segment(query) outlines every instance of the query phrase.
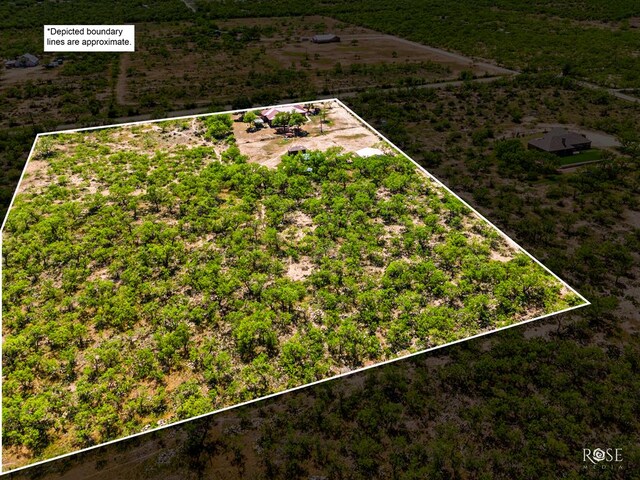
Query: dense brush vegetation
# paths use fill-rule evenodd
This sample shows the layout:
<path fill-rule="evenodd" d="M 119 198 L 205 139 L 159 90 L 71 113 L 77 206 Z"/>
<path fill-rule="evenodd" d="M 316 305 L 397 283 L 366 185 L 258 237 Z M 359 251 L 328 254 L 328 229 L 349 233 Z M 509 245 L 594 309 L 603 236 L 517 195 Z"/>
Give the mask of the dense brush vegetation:
<path fill-rule="evenodd" d="M 517 0 L 489 1 L 478 2 L 470 0 L 452 3 L 446 0 L 404 0 L 392 3 L 381 0 L 311 2 L 291 1 L 242 3 L 242 10 L 234 0 L 220 1 L 198 0 L 199 16 L 218 18 L 234 16 L 262 16 L 325 15 L 430 45 L 451 49 L 468 55 L 492 59 L 505 66 L 527 71 L 549 71 L 583 77 L 602 84 L 623 87 L 636 87 L 640 81 L 640 59 L 636 54 L 640 46 L 640 30 L 629 28 L 629 17 L 640 17 L 640 9 L 635 1 L 628 0 L 604 3 L 597 0 L 586 0 L 570 3 L 548 0 L 537 2 L 522 2 Z"/>
<path fill-rule="evenodd" d="M 48 470 L 104 468 L 118 478 L 166 478 L 177 471 L 182 478 L 201 478 L 206 468 L 227 468 L 228 477 L 277 478 L 323 475 L 339 478 L 635 478 L 640 456 L 637 445 L 639 384 L 638 287 L 640 232 L 633 220 L 639 209 L 638 110 L 603 93 L 576 87 L 571 76 L 621 87 L 638 86 L 640 31 L 629 27 L 629 18 L 640 15 L 637 0 L 451 2 L 447 1 L 356 2 L 236 1 L 200 1 L 195 16 L 178 0 L 158 2 L 20 1 L 0 5 L 0 53 L 8 57 L 41 48 L 41 24 L 152 22 L 150 28 L 162 28 L 165 20 L 195 20 L 184 28 L 200 49 L 209 47 L 217 18 L 324 14 L 433 45 L 484 57 L 533 73 L 493 85 L 467 85 L 437 92 L 413 89 L 397 93 L 369 92 L 349 101 L 361 114 L 504 229 L 591 299 L 593 306 L 561 318 L 549 339 L 539 340 L 501 334 L 490 347 L 476 342 L 451 349 L 447 366 L 405 362 L 371 374 L 363 385 L 360 376 L 275 399 L 272 409 L 256 405 L 186 427 L 189 438 L 174 449 L 165 447 L 181 430 L 173 429 L 31 469 L 33 479 Z M 278 387 L 350 361 L 334 353 L 322 328 L 302 330 L 301 305 L 310 305 L 311 277 L 294 282 L 278 267 L 263 274 L 271 281 L 277 277 L 296 300 L 289 313 L 266 293 L 275 283 L 255 294 L 244 284 L 229 298 L 249 310 L 264 302 L 266 311 L 286 313 L 291 326 L 264 323 L 226 331 L 227 338 L 246 352 L 217 352 L 216 339 L 207 337 L 221 317 L 205 317 L 221 308 L 214 298 L 220 283 L 195 287 L 207 291 L 211 310 L 194 308 L 170 278 L 188 273 L 177 268 L 177 260 L 196 262 L 188 223 L 157 225 L 179 206 L 161 178 L 176 178 L 223 157 L 210 148 L 192 148 L 177 157 L 123 154 L 75 139 L 78 154 L 71 161 L 55 151 L 47 160 L 59 165 L 60 185 L 20 202 L 20 210 L 29 213 L 9 225 L 13 236 L 29 227 L 49 238 L 67 240 L 70 227 L 101 231 L 70 248 L 60 240 L 31 260 L 15 241 L 4 274 L 18 280 L 8 294 L 25 305 L 3 313 L 9 334 L 4 355 L 4 448 L 50 456 L 162 421 L 204 411 L 253 389 Z M 97 101 L 94 90 L 108 81 L 120 67 L 111 55 L 70 55 L 59 84 L 26 82 L 4 90 L 8 98 L 57 98 L 50 108 L 2 116 L 26 127 L 0 133 L 2 213 L 11 198 L 35 132 L 65 122 L 89 124 L 152 109 L 146 96 L 137 99 L 140 105 L 120 108 L 113 99 Z M 494 139 L 533 115 L 538 121 L 570 123 L 624 137 L 626 155 L 572 172 L 556 173 L 548 157 L 530 155 L 514 142 Z M 227 178 L 195 224 L 213 223 L 208 214 L 225 207 L 238 222 L 257 211 Z M 284 86 L 304 79 L 304 72 L 293 69 L 243 80 L 263 86 L 268 95 L 246 93 L 238 82 L 238 95 L 251 96 L 246 103 L 274 103 L 273 90 L 289 95 Z M 75 177 L 74 164 L 96 164 L 96 178 L 111 176 L 102 157 L 139 165 L 112 191 L 99 182 Z M 623 447 L 624 470 L 582 470 L 581 449 L 587 446 Z M 386 339 L 425 341 L 415 324 L 400 316 L 375 321 L 389 329 Z M 264 170 L 249 166 L 231 149 L 218 169 L 264 176 Z M 294 262 L 297 239 L 288 238 L 272 261 L 283 268 Z M 302 368 L 286 370 L 287 358 L 314 360 L 325 354 L 318 370 Z M 142 441 L 145 454 L 120 467 L 122 453 Z M 131 242 L 116 256 L 113 241 L 123 235 L 149 246 L 135 250 Z M 295 207 L 283 206 L 285 222 L 290 222 L 305 200 L 294 198 Z M 369 324 L 342 338 L 354 344 L 370 332 Z M 444 224 L 431 235 L 455 238 L 456 225 Z M 456 247 L 485 261 L 486 256 L 468 241 Z M 412 269 L 374 292 L 390 291 L 403 276 L 416 283 Z M 257 245 L 244 225 L 234 234 L 240 242 Z M 144 303 L 156 306 L 130 322 L 127 315 Z M 463 293 L 455 311 L 469 311 L 468 299 L 480 295 Z M 149 456 L 145 440 L 159 437 L 158 455 Z M 340 302 L 355 301 L 347 283 L 337 295 Z M 392 351 L 381 346 L 359 351 L 383 357 Z M 21 233 L 24 243 L 40 248 L 43 240 Z M 222 267 L 219 257 L 209 251 L 201 261 Z M 143 296 L 132 295 L 129 285 L 147 285 Z M 144 254 L 148 260 L 136 271 L 128 266 Z M 384 309 L 401 301 L 392 294 L 382 302 Z M 169 170 L 151 175 L 160 158 Z M 103 265 L 98 279 L 87 271 L 97 264 Z M 166 98 L 177 98 L 173 85 L 166 85 Z M 223 40 L 233 48 L 242 48 L 242 40 Z M 72 78 L 82 82 L 82 90 L 69 88 Z M 198 325 L 191 318 L 214 318 Z M 540 70 L 564 80 L 534 74 Z M 78 204 L 65 211 L 60 202 Z M 346 68 L 331 75 L 352 75 Z M 213 104 L 225 102 L 212 92 Z M 272 335 L 290 331 L 286 340 Z M 401 221 L 403 236 L 412 231 Z M 99 195 L 79 191 L 95 187 Z M 141 333 L 130 338 L 133 324 Z M 503 271 L 504 263 L 487 262 Z M 300 176 L 309 183 L 306 167 Z M 254 295 L 245 307 L 244 295 Z"/>
<path fill-rule="evenodd" d="M 242 475 L 244 465 L 259 465 L 244 475 L 264 479 L 308 478 L 313 475 L 354 480 L 374 478 L 404 480 L 466 478 L 516 478 L 521 479 L 582 478 L 634 478 L 632 471 L 640 458 L 640 450 L 634 438 L 639 426 L 636 397 L 640 394 L 638 346 L 606 352 L 594 347 L 578 347 L 572 341 L 525 340 L 517 335 L 506 335 L 486 353 L 480 340 L 449 348 L 449 362 L 437 368 L 430 364 L 429 355 L 376 369 L 338 383 L 325 384 L 231 414 L 223 414 L 216 421 L 237 427 L 228 435 L 222 435 L 212 418 L 199 421 L 184 428 L 188 436 L 179 455 L 174 456 L 171 466 L 146 466 L 158 479 L 172 471 L 189 472 L 188 478 L 199 478 L 213 464 L 230 476 Z M 607 431 L 607 441 L 624 451 L 624 462 L 606 468 L 580 464 L 583 445 L 606 443 L 597 432 Z M 598 415 L 591 415 L 593 405 L 612 406 Z M 225 461 L 225 456 L 238 455 L 236 462 Z M 628 382 L 625 391 L 616 387 L 620 382 Z"/>
<path fill-rule="evenodd" d="M 34 155 L 34 166 L 8 218 L 3 245 L 3 305 L 4 351 L 3 424 L 5 445 L 23 445 L 38 454 L 98 443 L 162 422 L 185 418 L 402 354 L 420 350 L 578 304 L 580 299 L 562 290 L 560 283 L 524 254 L 509 246 L 501 236 L 402 156 L 382 156 L 365 159 L 335 150 L 284 157 L 276 170 L 248 162 L 233 143 L 230 116 L 213 116 L 200 122 L 201 145 L 151 150 L 161 132 L 149 126 L 42 137 Z M 127 137 L 147 146 L 147 151 L 126 148 Z M 186 128 L 185 122 L 169 122 L 160 129 Z"/>
<path fill-rule="evenodd" d="M 639 302 L 640 230 L 636 219 L 640 206 L 640 147 L 638 106 L 586 90 L 566 81 L 525 76 L 501 84 L 467 86 L 434 92 L 420 90 L 398 93 L 366 93 L 351 101 L 354 108 L 409 151 L 437 175 L 582 292 L 594 303 L 577 311 L 435 352 L 251 405 L 32 469 L 29 478 L 94 471 L 124 478 L 163 479 L 175 474 L 189 480 L 212 476 L 265 479 L 322 477 L 350 479 L 495 478 L 513 479 L 634 479 L 639 468 L 640 370 Z M 530 157 L 518 148 L 504 148 L 497 136 L 512 128 L 524 116 L 535 115 L 540 122 L 562 121 L 619 135 L 625 145 L 602 163 L 562 172 L 549 170 L 543 155 L 532 166 Z M 583 463 L 582 449 L 591 447 L 621 448 L 624 462 L 597 466 Z M 505 151 L 511 151 L 510 162 L 505 162 Z M 485 135 L 488 124 L 494 135 Z"/>

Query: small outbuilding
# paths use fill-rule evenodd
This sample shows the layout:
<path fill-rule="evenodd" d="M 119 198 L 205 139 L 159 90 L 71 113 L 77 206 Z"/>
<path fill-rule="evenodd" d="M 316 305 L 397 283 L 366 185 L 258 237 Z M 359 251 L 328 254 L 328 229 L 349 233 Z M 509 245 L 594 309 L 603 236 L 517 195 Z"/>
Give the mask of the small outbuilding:
<path fill-rule="evenodd" d="M 587 150 L 591 148 L 591 141 L 584 135 L 574 132 L 569 131 L 563 128 L 553 128 L 542 137 L 530 140 L 527 147 L 530 149 L 542 151 L 554 154 L 560 156 L 566 156 L 571 155 L 577 152 Z"/>
<path fill-rule="evenodd" d="M 31 54 L 27 53 L 18 58 L 18 62 L 20 66 L 25 68 L 38 66 L 37 65 L 39 64 L 39 59 L 35 56 Z"/>
<path fill-rule="evenodd" d="M 315 35 L 311 38 L 311 42 L 320 44 L 333 43 L 340 42 L 340 37 L 334 34 L 321 34 L 317 35 Z"/>
<path fill-rule="evenodd" d="M 28 53 L 21 56 L 14 60 L 10 60 L 5 62 L 5 68 L 9 69 L 12 68 L 25 68 L 34 67 L 39 64 L 39 59 L 35 56 Z"/>
<path fill-rule="evenodd" d="M 293 145 L 288 149 L 287 153 L 290 155 L 303 154 L 307 152 L 307 148 L 301 145 Z"/>

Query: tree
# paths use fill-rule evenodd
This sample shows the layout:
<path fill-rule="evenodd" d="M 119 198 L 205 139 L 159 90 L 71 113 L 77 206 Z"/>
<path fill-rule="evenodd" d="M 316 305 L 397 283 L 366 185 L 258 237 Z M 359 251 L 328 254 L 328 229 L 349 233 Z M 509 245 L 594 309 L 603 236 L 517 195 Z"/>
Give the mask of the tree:
<path fill-rule="evenodd" d="M 175 404 L 178 405 L 176 412 L 178 419 L 182 419 L 191 418 L 209 412 L 212 407 L 210 399 L 202 394 L 200 384 L 194 379 L 190 379 L 179 386 L 175 391 L 173 396 Z"/>
<path fill-rule="evenodd" d="M 255 112 L 251 111 L 247 111 L 249 112 L 245 112 L 242 118 L 242 122 L 252 124 L 258 117 Z"/>
<path fill-rule="evenodd" d="M 173 331 L 165 333 L 157 333 L 155 336 L 159 360 L 167 367 L 177 367 L 181 357 L 185 357 L 188 353 L 188 348 L 191 336 L 191 333 L 187 324 L 181 322 Z"/>
<path fill-rule="evenodd" d="M 232 132 L 233 120 L 230 114 L 219 114 L 210 116 L 204 118 L 203 122 L 205 126 L 205 138 L 212 140 L 218 140 L 218 141 L 226 139 Z"/>
<path fill-rule="evenodd" d="M 324 107 L 324 103 L 320 110 L 319 114 L 320 118 L 320 134 L 324 133 L 323 131 L 324 125 L 327 121 L 328 111 L 326 107 Z"/>
<path fill-rule="evenodd" d="M 260 349 L 266 349 L 268 353 L 273 351 L 277 344 L 277 337 L 273 327 L 272 319 L 276 316 L 270 311 L 258 312 L 247 318 L 240 319 L 237 324 L 233 329 L 233 335 L 239 352 L 244 361 L 248 361 L 258 355 Z"/>
<path fill-rule="evenodd" d="M 286 133 L 291 126 L 297 131 L 300 127 L 306 120 L 305 116 L 297 112 L 278 112 L 272 121 L 272 125 L 276 127 L 283 127 Z"/>

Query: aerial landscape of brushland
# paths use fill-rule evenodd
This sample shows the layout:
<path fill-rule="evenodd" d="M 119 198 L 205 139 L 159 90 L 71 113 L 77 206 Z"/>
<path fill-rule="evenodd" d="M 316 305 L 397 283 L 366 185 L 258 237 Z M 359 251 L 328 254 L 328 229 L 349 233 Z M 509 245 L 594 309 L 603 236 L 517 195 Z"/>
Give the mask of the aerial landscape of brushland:
<path fill-rule="evenodd" d="M 389 135 L 389 139 L 409 150 L 443 180 L 592 301 L 589 307 L 511 329 L 485 339 L 478 339 L 262 402 L 34 468 L 9 478 L 122 479 L 207 478 L 304 478 L 317 477 L 355 479 L 482 478 L 593 478 L 618 479 L 637 478 L 640 456 L 637 435 L 640 430 L 640 357 L 638 293 L 640 289 L 639 162 L 640 155 L 638 106 L 556 78 L 521 77 L 514 81 L 477 86 L 467 85 L 446 90 L 361 95 L 350 103 Z M 515 144 L 523 138 L 492 139 L 541 123 L 552 124 L 560 122 L 592 132 L 595 128 L 621 139 L 621 146 L 606 150 L 607 160 L 593 165 L 557 171 L 554 158 L 523 151 Z M 585 467 L 582 456 L 583 445 L 615 445 L 624 451 L 624 461 L 615 469 Z M 431 110 L 451 120 L 445 131 L 430 118 L 420 115 Z M 478 134 L 477 116 L 496 126 L 494 134 Z M 513 119 L 515 105 L 523 109 Z"/>
<path fill-rule="evenodd" d="M 26 154 L 25 143 L 39 131 L 56 130 L 69 125 L 96 125 L 121 121 L 133 115 L 165 116 L 168 111 L 200 109 L 206 111 L 267 104 L 286 98 L 309 99 L 373 87 L 408 86 L 475 76 L 488 77 L 510 73 L 503 69 L 434 50 L 428 47 L 327 18 L 319 17 L 186 22 L 151 22 L 146 8 L 125 18 L 148 19 L 137 24 L 137 51 L 133 55 L 104 54 L 41 54 L 41 28 L 21 28 L 1 29 L 0 55 L 10 60 L 27 52 L 38 52 L 39 65 L 29 68 L 2 69 L 0 80 L 0 124 L 3 128 L 0 149 L 5 172 L 1 197 L 3 215 L 19 177 Z M 340 35 L 340 42 L 320 44 L 311 41 L 313 35 L 331 30 Z M 166 5 L 167 18 L 179 20 Z M 138 11 L 132 7 L 126 12 Z"/>
<path fill-rule="evenodd" d="M 185 107 L 211 105 L 213 91 L 219 104 L 241 108 L 245 106 L 269 104 L 282 99 L 315 99 L 319 94 L 331 95 L 373 87 L 383 88 L 426 84 L 447 80 L 454 80 L 466 75 L 483 77 L 511 73 L 490 64 L 479 65 L 470 60 L 452 56 L 406 40 L 320 16 L 223 20 L 214 22 L 178 23 L 158 29 L 156 25 L 144 25 L 138 31 L 144 42 L 135 53 L 121 56 L 121 73 L 117 84 L 118 105 L 160 106 L 173 109 L 181 100 Z M 319 43 L 313 41 L 314 35 L 331 32 L 336 40 Z M 234 69 L 227 68 L 231 61 Z"/>
<path fill-rule="evenodd" d="M 565 79 L 523 75 L 514 80 L 488 85 L 468 85 L 447 90 L 364 94 L 349 102 L 395 143 L 527 249 L 558 275 L 571 281 L 593 304 L 579 316 L 583 326 L 601 335 L 613 333 L 622 342 L 638 342 L 640 300 L 638 240 L 640 232 L 640 177 L 638 166 L 640 155 L 640 106 L 581 86 Z M 557 168 L 564 158 L 526 148 L 528 133 L 550 125 L 561 125 L 582 132 L 599 143 L 600 161 L 580 166 Z M 446 129 L 439 128 L 442 117 L 447 119 Z M 434 116 L 423 112 L 438 112 Z"/>
<path fill-rule="evenodd" d="M 288 395 L 272 400 L 269 407 L 250 406 L 211 417 L 211 422 L 167 430 L 32 469 L 14 477 L 47 478 L 200 478 L 204 472 L 212 478 L 293 478 L 305 475 L 334 478 L 636 478 L 640 462 L 638 449 L 640 325 L 640 240 L 638 106 L 619 99 L 638 94 L 640 12 L 636 1 L 583 1 L 571 2 L 393 2 L 202 2 L 194 13 L 181 2 L 106 2 L 15 2 L 1 4 L 0 49 L 8 59 L 29 51 L 40 55 L 42 23 L 91 23 L 102 14 L 103 23 L 136 22 L 138 31 L 175 31 L 177 24 L 202 23 L 205 32 L 211 22 L 222 32 L 221 23 L 250 25 L 252 17 L 278 25 L 303 14 L 323 17 L 326 24 L 365 28 L 499 63 L 526 73 L 488 85 L 463 73 L 464 84 L 432 91 L 429 84 L 399 87 L 397 91 L 339 92 L 350 106 L 574 287 L 592 301 L 592 306 L 492 336 L 491 340 L 447 348 L 433 363 L 403 360 L 388 375 L 369 373 L 366 383 L 360 374 L 334 381 L 331 396 L 320 387 L 308 387 L 306 397 Z M 35 69 L 31 84 L 14 83 L 17 92 L 34 95 L 34 106 L 3 113 L 2 121 L 18 124 L 1 130 L 0 148 L 3 164 L 2 206 L 7 207 L 36 132 L 63 124 L 102 124 L 140 113 L 163 117 L 166 111 L 202 105 L 209 98 L 211 112 L 230 102 L 211 91 L 203 98 L 175 101 L 158 98 L 141 107 L 136 96 L 124 96 L 119 106 L 116 86 L 128 69 L 121 56 L 69 55 L 63 66 L 70 70 L 100 60 L 102 67 L 65 76 L 69 93 L 80 92 L 104 76 L 104 97 L 92 103 L 95 115 L 88 109 L 92 95 L 73 94 L 40 112 L 46 87 L 54 97 L 52 83 L 40 83 Z M 597 158 L 597 163 L 562 165 L 579 157 L 560 157 L 527 150 L 528 142 L 559 126 L 592 139 L 594 150 L 578 154 L 584 159 Z M 581 449 L 592 446 L 623 448 L 622 469 L 585 468 Z M 259 105 L 263 97 L 247 77 L 236 83 L 237 95 L 230 103 Z M 217 66 L 214 74 L 233 76 L 233 62 Z M 264 91 L 289 97 L 285 87 L 264 85 Z M 279 56 L 294 54 L 295 42 L 281 46 Z M 145 88 L 132 74 L 121 86 Z M 0 70 L 0 89 L 4 88 L 9 70 Z M 2 92 L 1 106 L 18 104 Z M 608 92 L 586 87 L 584 81 L 606 87 Z M 180 63 L 174 51 L 158 51 Z M 55 76 L 69 70 L 46 70 Z"/>
<path fill-rule="evenodd" d="M 640 391 L 637 345 L 618 352 L 606 352 L 596 347 L 576 344 L 576 336 L 565 331 L 559 339 L 524 339 L 518 329 L 448 347 L 445 353 L 429 353 L 221 413 L 86 452 L 7 475 L 11 479 L 120 480 L 211 479 L 333 479 L 366 480 L 371 478 L 408 480 L 465 478 L 544 479 L 634 479 L 639 463 L 637 395 Z M 620 446 L 625 455 L 623 464 L 609 469 L 584 466 L 581 454 L 584 443 Z"/>
<path fill-rule="evenodd" d="M 33 68 L 13 68 L 4 71 L 3 85 L 9 101 L 4 107 L 4 120 L 14 126 L 30 124 L 35 113 L 51 112 L 49 122 L 72 123 L 134 115 L 144 112 L 165 112 L 170 109 L 221 106 L 243 107 L 252 104 L 264 105 L 283 98 L 314 99 L 321 93 L 328 95 L 375 86 L 402 86 L 457 79 L 462 76 L 488 76 L 511 73 L 498 67 L 448 55 L 425 46 L 323 17 L 243 19 L 214 22 L 174 22 L 165 24 L 143 23 L 137 25 L 138 46 L 134 54 L 67 55 L 60 66 L 47 61 L 60 58 L 53 53 Z M 314 35 L 327 31 L 335 32 L 339 42 L 317 43 L 312 41 Z"/>
<path fill-rule="evenodd" d="M 582 0 L 570 3 L 553 1 L 523 2 L 517 0 L 479 1 L 465 0 L 452 4 L 445 0 L 401 0 L 393 3 L 382 0 L 364 0 L 344 2 L 338 0 L 317 2 L 309 1 L 253 2 L 249 5 L 232 1 L 197 0 L 198 15 L 214 19 L 228 17 L 326 15 L 340 20 L 429 45 L 480 58 L 490 59 L 499 65 L 527 72 L 566 74 L 603 85 L 618 88 L 638 88 L 640 84 L 640 8 L 635 0 L 604 2 L 597 0 Z"/>
<path fill-rule="evenodd" d="M 28 146 L 39 132 L 52 129 L 61 124 L 79 122 L 84 125 L 105 123 L 109 117 L 116 117 L 115 103 L 112 99 L 119 69 L 119 56 L 109 53 L 66 53 L 64 63 L 49 70 L 46 66 L 61 55 L 43 53 L 43 26 L 49 22 L 91 23 L 162 22 L 190 18 L 192 14 L 179 0 L 153 0 L 153 9 L 138 0 L 128 0 L 96 3 L 92 1 L 52 1 L 36 2 L 24 0 L 0 2 L 0 58 L 9 61 L 27 53 L 36 55 L 40 63 L 34 68 L 0 69 L 0 163 L 3 173 L 0 179 L 0 204 L 3 218 L 28 154 Z"/>
<path fill-rule="evenodd" d="M 329 101 L 305 107 L 296 106 L 42 136 L 37 143 L 3 231 L 3 461 L 5 466 L 51 457 L 397 357 L 584 304 L 583 300 L 349 113 L 339 102 Z"/>
<path fill-rule="evenodd" d="M 376 1 L 334 2 L 299 1 L 269 2 L 185 2 L 178 0 L 102 2 L 99 7 L 89 0 L 31 2 L 24 0 L 0 4 L 0 56 L 8 61 L 29 52 L 40 58 L 38 67 L 0 71 L 0 127 L 0 159 L 4 172 L 0 193 L 1 214 L 6 210 L 35 133 L 68 125 L 84 126 L 113 123 L 137 115 L 160 118 L 170 112 L 200 109 L 199 113 L 274 103 L 283 100 L 308 100 L 371 88 L 403 88 L 454 78 L 509 74 L 504 68 L 531 73 L 549 73 L 587 81 L 634 95 L 640 85 L 640 13 L 634 0 L 603 3 L 587 0 L 559 7 L 557 2 L 524 3 L 511 0 L 484 3 L 404 0 L 401 4 Z M 56 65 L 59 55 L 42 53 L 42 25 L 58 17 L 62 23 L 136 23 L 137 55 L 65 53 L 62 64 Z M 345 36 L 338 44 L 314 45 L 310 36 L 325 33 Z M 433 47 L 445 48 L 454 53 L 434 51 Z"/>

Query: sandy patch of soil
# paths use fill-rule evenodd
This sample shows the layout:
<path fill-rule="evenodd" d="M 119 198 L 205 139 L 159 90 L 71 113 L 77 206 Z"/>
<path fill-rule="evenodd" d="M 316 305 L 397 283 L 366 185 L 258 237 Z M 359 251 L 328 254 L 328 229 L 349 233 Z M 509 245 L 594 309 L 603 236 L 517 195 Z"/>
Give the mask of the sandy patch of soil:
<path fill-rule="evenodd" d="M 41 65 L 29 68 L 21 68 L 3 69 L 0 78 L 0 85 L 6 87 L 21 84 L 27 81 L 36 81 L 40 82 L 54 79 L 59 77 L 60 68 L 47 69 Z"/>
<path fill-rule="evenodd" d="M 39 160 L 32 159 L 29 162 L 21 182 L 20 185 L 20 190 L 23 191 L 27 190 L 34 191 L 38 191 L 49 184 L 49 177 L 47 173 L 48 162 L 44 160 Z"/>
<path fill-rule="evenodd" d="M 313 273 L 314 269 L 313 263 L 309 257 L 304 256 L 300 258 L 299 262 L 290 262 L 287 268 L 286 274 L 291 280 L 295 281 L 299 281 L 303 280 Z"/>

